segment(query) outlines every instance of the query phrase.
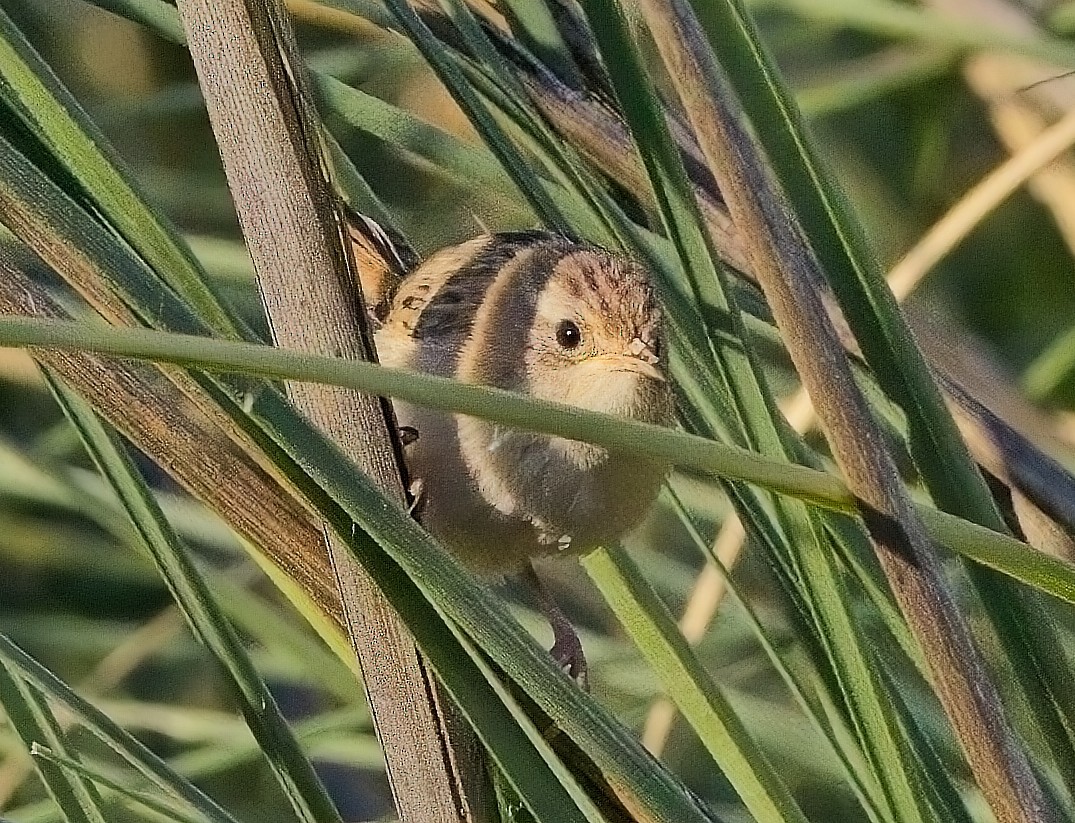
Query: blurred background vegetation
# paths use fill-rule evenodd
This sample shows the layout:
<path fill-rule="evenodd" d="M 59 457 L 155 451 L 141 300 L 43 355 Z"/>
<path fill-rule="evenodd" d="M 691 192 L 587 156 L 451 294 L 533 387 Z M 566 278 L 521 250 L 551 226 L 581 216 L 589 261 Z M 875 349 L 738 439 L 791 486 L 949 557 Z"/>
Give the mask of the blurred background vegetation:
<path fill-rule="evenodd" d="M 178 756 L 242 819 L 291 819 L 215 669 L 189 636 L 166 591 L 24 353 L 0 350 L 0 630 L 166 754 Z M 768 43 L 794 87 L 822 153 L 845 187 L 885 263 L 892 264 L 965 192 L 1009 155 L 980 90 L 967 80 L 966 60 L 978 23 L 937 25 L 928 6 L 836 0 L 756 0 L 751 4 Z M 224 294 L 257 326 L 263 325 L 249 265 L 188 54 L 138 26 L 80 0 L 0 0 L 6 10 L 126 159 L 153 202 L 180 227 Z M 145 463 L 174 522 L 190 544 L 236 588 L 233 615 L 258 651 L 258 663 L 300 729 L 348 820 L 390 815 L 390 800 L 363 700 L 346 667 L 318 643 L 251 567 L 229 531 Z M 932 271 L 911 300 L 943 322 L 949 336 L 990 361 L 1015 382 L 1046 348 L 1071 328 L 1075 317 L 1075 269 L 1062 214 L 1024 188 L 1008 200 Z M 756 643 L 736 602 L 727 600 L 699 652 L 754 730 L 809 813 L 833 820 L 856 807 Z M 348 154 L 423 254 L 478 233 L 534 225 L 534 219 L 518 202 L 445 175 L 413 154 L 356 131 L 336 131 Z M 299 0 L 291 4 L 306 57 L 315 66 L 476 144 L 476 137 L 411 45 L 357 18 Z M 572 564 L 550 567 L 569 610 L 585 628 L 597 697 L 640 730 L 655 695 L 656 680 L 622 639 L 614 620 Z M 635 556 L 674 611 L 681 609 L 695 580 L 700 559 L 662 504 L 631 544 Z M 17 741 L 0 728 L 0 806 L 18 821 L 54 819 Z M 726 809 L 736 807 L 730 787 L 717 779 L 688 730 L 675 730 L 665 755 L 701 796 Z M 1028 0 L 1014 4 L 1056 39 L 1075 37 L 1075 3 Z M 1071 466 L 1075 434 L 1064 413 L 1075 405 L 1075 388 L 1056 391 L 1048 423 L 1056 457 Z M 735 576 L 755 607 L 765 611 L 768 571 L 747 553 Z M 716 524 L 723 515 L 702 483 L 678 483 L 687 503 Z M 1075 63 L 1075 42 L 1066 67 L 1058 63 L 1050 94 L 1075 102 L 1075 79 L 1059 76 Z M 1068 156 L 1055 171 L 1075 178 Z"/>

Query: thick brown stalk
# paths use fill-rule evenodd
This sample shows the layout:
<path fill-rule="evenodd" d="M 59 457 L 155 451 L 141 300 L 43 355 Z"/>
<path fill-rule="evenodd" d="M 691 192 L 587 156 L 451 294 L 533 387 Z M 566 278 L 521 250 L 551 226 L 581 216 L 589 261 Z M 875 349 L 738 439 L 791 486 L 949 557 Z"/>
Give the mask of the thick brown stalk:
<path fill-rule="evenodd" d="M 347 257 L 339 214 L 321 155 L 320 125 L 312 108 L 286 16 L 278 0 L 182 0 L 179 8 L 275 341 L 289 348 L 361 359 L 372 358 L 366 319 Z M 347 627 L 360 662 L 370 706 L 384 751 L 393 793 L 402 820 L 415 822 L 473 820 L 484 779 L 478 748 L 471 734 L 436 688 L 411 638 L 374 583 L 351 556 L 345 544 L 325 533 L 340 592 Z M 384 400 L 333 387 L 294 383 L 288 387 L 293 402 L 389 494 L 402 500 L 403 490 L 387 406 Z"/>
<path fill-rule="evenodd" d="M 811 396 L 834 455 L 854 495 L 895 597 L 924 652 L 939 697 L 960 741 L 976 779 L 1000 823 L 1026 823 L 1056 819 L 1007 720 L 995 685 L 958 607 L 946 587 L 937 555 L 904 489 L 880 431 L 852 377 L 848 359 L 820 299 L 822 276 L 768 172 L 760 152 L 747 130 L 729 87 L 686 0 L 640 0 L 643 12 L 743 242 L 753 270 L 766 295 L 800 377 Z"/>

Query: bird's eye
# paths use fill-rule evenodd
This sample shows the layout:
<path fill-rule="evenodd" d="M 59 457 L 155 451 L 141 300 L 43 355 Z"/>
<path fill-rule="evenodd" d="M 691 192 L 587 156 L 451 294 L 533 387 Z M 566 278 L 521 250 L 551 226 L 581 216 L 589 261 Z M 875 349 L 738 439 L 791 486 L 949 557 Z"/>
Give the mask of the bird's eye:
<path fill-rule="evenodd" d="M 559 345 L 565 349 L 575 349 L 581 342 L 582 338 L 582 334 L 577 324 L 570 320 L 562 320 L 559 324 L 556 331 L 556 339 Z"/>

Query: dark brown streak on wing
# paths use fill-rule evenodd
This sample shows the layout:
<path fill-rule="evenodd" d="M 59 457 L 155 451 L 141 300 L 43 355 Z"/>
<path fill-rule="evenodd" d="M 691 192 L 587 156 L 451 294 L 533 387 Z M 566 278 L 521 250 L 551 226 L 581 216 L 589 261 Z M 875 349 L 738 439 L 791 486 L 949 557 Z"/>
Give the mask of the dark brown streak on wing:
<path fill-rule="evenodd" d="M 444 373 L 454 372 L 459 354 L 472 328 L 478 312 L 484 303 L 488 290 L 497 277 L 520 253 L 538 246 L 566 246 L 567 241 L 554 234 L 538 230 L 494 234 L 491 241 L 456 272 L 445 279 L 442 285 L 428 300 L 415 323 L 413 337 L 423 342 L 423 352 L 433 344 L 440 350 L 450 352 L 446 361 L 442 354 L 418 365 L 421 370 L 430 371 L 436 360 L 436 371 Z"/>

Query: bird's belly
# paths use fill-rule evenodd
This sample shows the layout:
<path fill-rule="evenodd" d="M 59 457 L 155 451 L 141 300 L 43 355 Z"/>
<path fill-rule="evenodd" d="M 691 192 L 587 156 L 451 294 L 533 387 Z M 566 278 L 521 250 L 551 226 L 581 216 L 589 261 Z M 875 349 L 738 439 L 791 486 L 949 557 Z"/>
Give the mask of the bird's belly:
<path fill-rule="evenodd" d="M 394 405 L 400 425 L 411 426 L 419 432 L 418 440 L 406 448 L 407 465 L 412 481 L 417 480 L 420 488 L 419 521 L 467 566 L 478 573 L 491 576 L 515 572 L 522 568 L 528 557 L 550 551 L 538 542 L 536 530 L 529 521 L 507 513 L 484 497 L 460 452 L 455 417 L 396 402 Z"/>
<path fill-rule="evenodd" d="M 439 413 L 397 402 L 395 406 L 400 423 L 418 429 L 418 440 L 407 448 L 408 469 L 421 486 L 420 522 L 469 567 L 484 575 L 508 574 L 520 570 L 528 558 L 557 553 L 581 553 L 618 538 L 641 518 L 655 495 L 666 469 L 601 453 L 603 458 L 578 465 L 573 456 L 564 456 L 564 440 L 505 430 L 474 443 L 474 430 L 492 425 L 473 418 Z"/>
<path fill-rule="evenodd" d="M 433 411 L 397 401 L 394 406 L 399 424 L 417 429 L 418 439 L 405 449 L 410 480 L 420 483 L 419 521 L 473 571 L 489 575 L 507 574 L 521 569 L 530 557 L 562 552 L 581 553 L 618 538 L 640 519 L 654 498 L 668 468 L 631 457 L 611 455 L 598 447 L 507 429 L 476 418 Z M 412 339 L 381 331 L 376 340 L 383 364 L 402 368 L 416 368 L 419 349 Z M 444 372 L 436 358 L 424 358 L 425 371 Z"/>

